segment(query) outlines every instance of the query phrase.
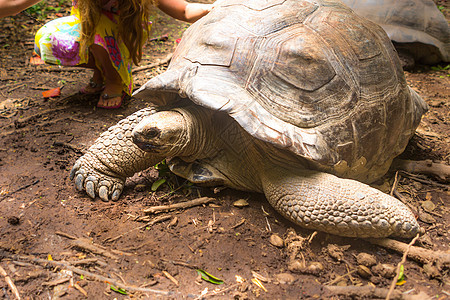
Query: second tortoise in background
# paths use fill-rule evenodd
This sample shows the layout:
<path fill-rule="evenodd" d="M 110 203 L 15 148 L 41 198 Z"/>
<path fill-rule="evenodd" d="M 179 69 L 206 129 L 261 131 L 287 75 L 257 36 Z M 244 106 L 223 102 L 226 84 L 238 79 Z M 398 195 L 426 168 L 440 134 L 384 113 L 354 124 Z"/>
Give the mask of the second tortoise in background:
<path fill-rule="evenodd" d="M 406 67 L 411 66 L 414 62 L 424 64 L 436 64 L 442 62 L 450 62 L 450 28 L 446 19 L 432 0 L 340 0 L 351 8 L 358 14 L 374 22 L 382 27 L 386 32 L 394 44 L 401 58 L 406 61 Z"/>

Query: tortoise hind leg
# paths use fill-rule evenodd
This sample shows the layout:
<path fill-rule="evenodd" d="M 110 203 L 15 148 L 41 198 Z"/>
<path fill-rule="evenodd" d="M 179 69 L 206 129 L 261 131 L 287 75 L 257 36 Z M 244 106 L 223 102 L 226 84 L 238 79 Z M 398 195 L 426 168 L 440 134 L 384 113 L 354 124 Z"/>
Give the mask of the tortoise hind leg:
<path fill-rule="evenodd" d="M 411 237 L 420 232 L 420 228 L 412 212 L 400 201 L 369 186 L 354 180 L 340 178 L 327 173 L 305 170 L 290 171 L 277 167 L 271 167 L 268 172 L 264 172 L 262 180 L 264 192 L 270 204 L 288 219 L 301 226 L 343 236 L 354 237 L 386 237 L 391 235 L 402 237 Z"/>

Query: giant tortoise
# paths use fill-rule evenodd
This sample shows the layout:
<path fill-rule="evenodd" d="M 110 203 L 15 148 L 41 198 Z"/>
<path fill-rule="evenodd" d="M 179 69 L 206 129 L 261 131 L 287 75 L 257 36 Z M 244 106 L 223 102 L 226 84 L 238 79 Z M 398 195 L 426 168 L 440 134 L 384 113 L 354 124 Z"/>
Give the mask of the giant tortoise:
<path fill-rule="evenodd" d="M 406 83 L 397 54 L 385 32 L 379 26 L 360 17 L 338 0 L 227 0 L 221 2 L 206 16 L 191 26 L 185 33 L 166 72 L 150 80 L 136 94 L 158 105 L 136 112 L 102 134 L 83 156 L 77 160 L 71 172 L 77 189 L 84 190 L 94 199 L 97 195 L 105 201 L 119 199 L 126 178 L 167 158 L 172 172 L 197 184 L 227 186 L 237 189 L 264 193 L 270 204 L 288 219 L 302 226 L 344 236 L 357 237 L 414 236 L 421 230 L 412 212 L 400 201 L 365 184 L 378 179 L 386 173 L 393 159 L 403 151 L 427 108 L 426 104 Z"/>
<path fill-rule="evenodd" d="M 411 57 L 417 62 L 427 64 L 435 64 L 442 61 L 446 62 L 450 62 L 450 27 L 446 19 L 432 0 L 341 0 L 358 14 L 365 17 L 381 26 L 386 32 L 401 55 Z"/>

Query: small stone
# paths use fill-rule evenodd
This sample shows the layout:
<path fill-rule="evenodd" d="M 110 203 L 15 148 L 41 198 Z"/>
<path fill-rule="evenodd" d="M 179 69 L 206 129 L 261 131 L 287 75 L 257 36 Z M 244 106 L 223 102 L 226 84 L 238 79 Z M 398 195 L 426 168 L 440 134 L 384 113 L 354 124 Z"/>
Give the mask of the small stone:
<path fill-rule="evenodd" d="M 304 265 L 297 260 L 294 260 L 289 263 L 288 264 L 288 270 L 295 273 L 304 273 L 305 268 L 306 269 Z"/>
<path fill-rule="evenodd" d="M 421 205 L 424 210 L 428 212 L 434 211 L 433 210 L 437 207 L 436 206 L 432 201 L 429 200 L 421 202 Z"/>
<path fill-rule="evenodd" d="M 10 216 L 12 217 L 8 217 L 7 222 L 12 225 L 18 225 L 20 224 L 20 220 L 19 218 L 15 216 Z"/>
<path fill-rule="evenodd" d="M 327 251 L 330 256 L 338 261 L 342 261 L 344 257 L 344 251 L 345 251 L 350 248 L 350 245 L 339 246 L 335 244 L 328 244 L 327 249 Z"/>
<path fill-rule="evenodd" d="M 324 266 L 319 262 L 311 262 L 307 268 L 307 273 L 315 275 L 319 275 L 324 269 Z"/>
<path fill-rule="evenodd" d="M 416 190 L 420 190 L 424 187 L 423 186 L 420 182 L 416 181 L 413 181 L 412 184 Z"/>
<path fill-rule="evenodd" d="M 246 199 L 240 199 L 236 201 L 232 204 L 236 207 L 244 207 L 249 206 L 249 204 Z"/>
<path fill-rule="evenodd" d="M 276 247 L 281 248 L 284 246 L 284 242 L 282 238 L 278 235 L 276 234 L 272 234 L 270 237 L 269 241 L 272 245 Z"/>
<path fill-rule="evenodd" d="M 381 276 L 389 279 L 394 277 L 395 275 L 395 268 L 393 265 L 387 264 L 379 264 L 371 268 L 373 273 L 377 274 Z"/>
<path fill-rule="evenodd" d="M 372 275 L 372 273 L 369 268 L 363 265 L 359 265 L 358 268 L 357 273 L 358 271 L 358 273 L 362 278 L 366 278 L 366 279 L 371 277 Z"/>
<path fill-rule="evenodd" d="M 288 273 L 282 273 L 275 275 L 275 279 L 281 284 L 292 284 L 295 280 L 294 276 Z"/>
<path fill-rule="evenodd" d="M 368 267 L 374 266 L 377 262 L 375 256 L 367 253 L 359 253 L 356 257 L 358 264 Z"/>

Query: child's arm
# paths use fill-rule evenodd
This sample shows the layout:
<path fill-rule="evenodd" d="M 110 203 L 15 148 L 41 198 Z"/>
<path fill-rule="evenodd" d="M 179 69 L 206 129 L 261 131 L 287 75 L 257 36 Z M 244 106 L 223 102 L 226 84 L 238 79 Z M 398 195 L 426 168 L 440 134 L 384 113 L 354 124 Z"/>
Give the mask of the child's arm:
<path fill-rule="evenodd" d="M 0 0 L 0 17 L 4 17 L 14 15 L 41 1 L 42 0 Z"/>
<path fill-rule="evenodd" d="M 211 4 L 189 3 L 184 0 L 158 0 L 158 8 L 162 10 L 162 11 L 170 16 L 179 20 L 188 22 L 192 23 L 199 19 L 208 13 L 212 9 L 213 5 Z"/>

